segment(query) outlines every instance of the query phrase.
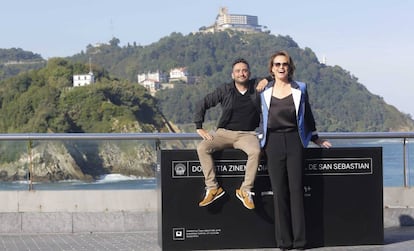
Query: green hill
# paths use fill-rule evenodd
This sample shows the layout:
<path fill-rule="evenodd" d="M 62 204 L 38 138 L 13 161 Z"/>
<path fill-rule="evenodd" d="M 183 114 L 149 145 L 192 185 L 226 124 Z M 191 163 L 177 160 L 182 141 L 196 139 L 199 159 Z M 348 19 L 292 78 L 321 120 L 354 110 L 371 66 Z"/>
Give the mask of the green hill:
<path fill-rule="evenodd" d="M 147 46 L 128 45 L 122 48 L 118 46 L 119 42 L 115 37 L 109 43 L 98 48 L 89 46 L 85 52 L 75 55 L 70 59 L 76 62 L 87 62 L 90 57 L 94 63 L 102 66 L 117 77 L 136 82 L 137 74 L 152 71 L 169 72 L 170 68 L 186 66 L 190 74 L 199 77 L 198 85 L 178 85 L 173 89 L 159 91 L 156 96 L 159 100 L 160 108 L 164 115 L 176 124 L 191 124 L 195 102 L 216 86 L 225 82 L 230 81 L 231 63 L 236 57 L 245 57 L 251 65 L 253 76 L 264 76 L 268 74 L 266 68 L 268 59 L 273 52 L 282 49 L 287 50 L 294 58 L 296 66 L 295 79 L 308 83 L 311 102 L 313 107 L 319 131 L 333 132 L 394 131 L 409 131 L 414 129 L 414 122 L 408 114 L 401 113 L 393 106 L 386 103 L 382 97 L 370 93 L 354 75 L 339 66 L 329 66 L 320 63 L 311 48 L 300 48 L 296 42 L 288 36 L 277 36 L 265 33 L 255 34 L 246 34 L 238 32 L 222 32 L 213 34 L 206 34 L 198 33 L 186 35 L 175 33 L 161 39 L 157 42 Z M 215 120 L 219 113 L 219 108 L 207 114 L 207 120 Z M 188 131 L 194 131 L 193 127 Z"/>
<path fill-rule="evenodd" d="M 268 75 L 266 67 L 268 59 L 273 52 L 282 49 L 287 50 L 294 58 L 296 66 L 295 79 L 308 83 L 310 97 L 319 131 L 329 132 L 410 131 L 414 130 L 414 122 L 408 114 L 404 114 L 385 102 L 382 97 L 371 93 L 359 82 L 357 77 L 339 66 L 329 66 L 320 63 L 311 48 L 301 48 L 290 36 L 277 36 L 265 33 L 255 34 L 246 34 L 238 32 L 220 32 L 213 34 L 196 33 L 187 35 L 173 33 L 148 46 L 140 46 L 132 43 L 120 48 L 119 39 L 113 38 L 109 43 L 98 46 L 87 45 L 86 50 L 65 59 L 51 59 L 42 68 L 29 71 L 22 69 L 20 75 L 3 80 L 0 85 L 0 132 L 106 132 L 129 131 L 166 131 L 163 115 L 171 122 L 185 127 L 184 131 L 193 132 L 195 128 L 191 125 L 195 102 L 218 85 L 230 81 L 231 63 L 235 58 L 243 57 L 250 62 L 253 77 Z M 197 77 L 198 81 L 195 85 L 175 84 L 175 88 L 158 91 L 154 97 L 150 96 L 145 89 L 136 84 L 137 74 L 156 71 L 167 72 L 174 67 L 186 67 L 190 74 Z M 89 71 L 88 63 L 91 59 L 95 75 L 98 81 L 95 85 L 79 88 L 72 88 L 72 74 L 85 73 Z M 214 122 L 221 111 L 218 107 L 207 114 L 207 121 Z"/>
<path fill-rule="evenodd" d="M 161 113 L 157 109 L 157 100 L 147 93 L 146 89 L 136 84 L 126 80 L 111 79 L 103 69 L 93 68 L 97 82 L 88 86 L 74 87 L 72 82 L 73 74 L 81 74 L 90 71 L 84 64 L 72 63 L 64 59 L 57 58 L 48 60 L 47 66 L 41 69 L 25 72 L 1 82 L 0 89 L 0 133 L 9 133 L 36 132 L 40 133 L 51 132 L 143 132 L 168 131 Z"/>
<path fill-rule="evenodd" d="M 39 54 L 32 53 L 34 52 L 25 51 L 19 48 L 12 48 L 10 49 L 0 49 L 0 81 L 16 75 L 21 72 L 22 72 L 34 69 L 39 69 L 45 66 L 46 62 Z"/>

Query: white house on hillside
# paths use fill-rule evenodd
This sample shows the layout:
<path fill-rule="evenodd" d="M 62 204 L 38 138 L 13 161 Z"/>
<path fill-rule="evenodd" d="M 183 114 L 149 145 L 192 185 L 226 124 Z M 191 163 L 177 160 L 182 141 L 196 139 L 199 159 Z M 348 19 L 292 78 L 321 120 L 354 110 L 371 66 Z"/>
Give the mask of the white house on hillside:
<path fill-rule="evenodd" d="M 140 74 L 137 75 L 138 81 L 138 83 L 142 83 L 144 81 L 150 79 L 158 82 L 165 83 L 163 82 L 168 82 L 168 79 L 167 74 L 163 73 L 159 72 L 161 71 L 157 71 L 155 72 L 151 72 Z"/>
<path fill-rule="evenodd" d="M 170 70 L 170 82 L 178 81 L 182 81 L 188 84 L 192 84 L 195 82 L 195 78 L 190 76 L 189 75 L 189 74 L 186 67 L 182 67 L 178 68 L 175 68 Z"/>
<path fill-rule="evenodd" d="M 83 74 L 73 75 L 73 87 L 85 86 L 88 85 L 95 83 L 95 80 L 94 75 L 92 71 L 91 58 L 89 58 L 89 66 L 90 70 L 88 74 Z"/>
<path fill-rule="evenodd" d="M 155 71 L 157 72 L 151 72 L 140 74 L 137 75 L 138 81 L 139 84 L 143 86 L 150 91 L 151 94 L 154 94 L 157 90 L 161 89 L 161 83 L 164 83 L 168 81 L 168 79 L 167 74 L 162 73 L 159 71 Z"/>
<path fill-rule="evenodd" d="M 174 88 L 174 85 L 181 81 L 188 84 L 194 84 L 196 78 L 189 75 L 185 67 L 175 68 L 170 70 L 169 75 L 165 73 L 161 73 L 160 71 L 144 73 L 137 75 L 138 83 L 143 86 L 153 95 L 159 90 L 161 89 Z"/>
<path fill-rule="evenodd" d="M 146 88 L 152 95 L 158 90 L 161 89 L 161 85 L 160 82 L 149 79 L 142 81 L 140 84 Z"/>
<path fill-rule="evenodd" d="M 73 75 L 73 85 L 74 87 L 85 86 L 91 84 L 93 84 L 95 81 L 93 72 L 92 71 L 87 74 L 85 74 Z"/>

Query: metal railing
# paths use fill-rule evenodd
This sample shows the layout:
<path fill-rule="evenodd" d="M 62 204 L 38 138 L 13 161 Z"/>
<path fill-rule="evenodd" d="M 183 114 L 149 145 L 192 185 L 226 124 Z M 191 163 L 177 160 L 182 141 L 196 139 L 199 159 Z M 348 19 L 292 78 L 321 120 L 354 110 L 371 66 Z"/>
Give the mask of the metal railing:
<path fill-rule="evenodd" d="M 153 141 L 156 149 L 160 149 L 162 141 L 183 140 L 200 140 L 199 134 L 193 133 L 46 133 L 20 133 L 18 134 L 0 134 L 0 141 L 40 141 L 45 140 L 49 141 L 80 140 L 136 140 L 141 141 L 148 140 Z M 401 140 L 403 151 L 402 150 L 403 168 L 403 179 L 404 187 L 409 186 L 409 150 L 408 148 L 410 139 L 414 139 L 414 132 L 364 132 L 330 133 L 320 133 L 320 136 L 329 140 L 369 140 L 376 139 L 380 140 L 387 139 L 394 139 Z"/>
<path fill-rule="evenodd" d="M 414 132 L 362 132 L 358 133 L 352 132 L 354 133 L 321 133 L 321 137 L 329 139 L 401 139 L 403 146 L 403 157 L 402 155 L 403 163 L 403 173 L 404 177 L 403 179 L 404 183 L 404 187 L 409 187 L 409 178 L 408 173 L 409 169 L 408 152 L 408 145 L 409 139 L 414 139 Z"/>

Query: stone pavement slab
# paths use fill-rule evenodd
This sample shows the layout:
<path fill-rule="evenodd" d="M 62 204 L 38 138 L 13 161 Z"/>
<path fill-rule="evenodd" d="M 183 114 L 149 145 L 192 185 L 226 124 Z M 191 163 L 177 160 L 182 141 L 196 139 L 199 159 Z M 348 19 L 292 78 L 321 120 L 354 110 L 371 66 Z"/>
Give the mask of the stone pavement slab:
<path fill-rule="evenodd" d="M 132 232 L 122 233 L 118 232 L 108 233 L 78 233 L 36 234 L 0 234 L 0 250 L 3 251 L 106 251 L 154 251 L 161 250 L 158 244 L 158 235 L 157 231 L 140 231 L 138 232 Z M 414 250 L 414 227 L 395 227 L 385 229 L 385 241 L 384 245 L 350 246 L 313 248 L 307 250 L 314 251 L 346 251 L 351 250 L 374 251 L 407 251 Z M 248 249 L 258 251 L 270 251 L 279 249 Z M 235 250 L 247 250 L 245 249 L 232 249 Z"/>

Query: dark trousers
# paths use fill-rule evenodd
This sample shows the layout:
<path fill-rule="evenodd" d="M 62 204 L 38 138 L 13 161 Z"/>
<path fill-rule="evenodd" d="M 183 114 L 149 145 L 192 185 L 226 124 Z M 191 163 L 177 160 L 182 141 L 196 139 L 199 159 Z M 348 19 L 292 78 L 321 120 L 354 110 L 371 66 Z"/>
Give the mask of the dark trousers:
<path fill-rule="evenodd" d="M 298 132 L 289 132 L 285 133 L 277 132 L 269 132 L 267 142 L 265 147 L 265 151 L 267 158 L 267 162 L 268 170 L 273 192 L 275 221 L 275 236 L 278 247 L 289 248 L 300 248 L 306 246 L 306 236 L 303 191 L 303 147 Z"/>

